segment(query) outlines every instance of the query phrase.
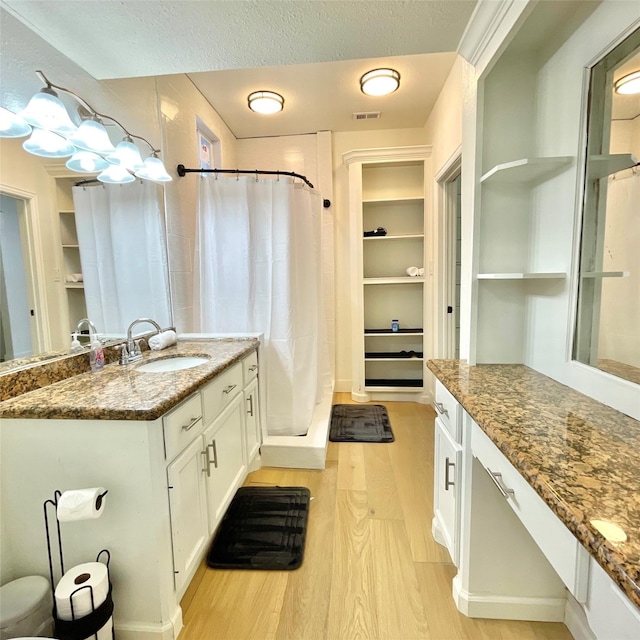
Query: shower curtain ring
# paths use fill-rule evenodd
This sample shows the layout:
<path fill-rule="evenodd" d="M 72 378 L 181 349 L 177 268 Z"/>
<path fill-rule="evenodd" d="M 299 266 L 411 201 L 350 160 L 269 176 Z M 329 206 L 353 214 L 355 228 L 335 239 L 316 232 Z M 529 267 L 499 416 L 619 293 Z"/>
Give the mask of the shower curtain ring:
<path fill-rule="evenodd" d="M 239 181 L 239 171 L 240 170 L 236 169 L 237 181 Z"/>
<path fill-rule="evenodd" d="M 258 170 L 255 170 L 256 177 L 255 178 L 256 183 L 259 182 L 258 174 Z"/>

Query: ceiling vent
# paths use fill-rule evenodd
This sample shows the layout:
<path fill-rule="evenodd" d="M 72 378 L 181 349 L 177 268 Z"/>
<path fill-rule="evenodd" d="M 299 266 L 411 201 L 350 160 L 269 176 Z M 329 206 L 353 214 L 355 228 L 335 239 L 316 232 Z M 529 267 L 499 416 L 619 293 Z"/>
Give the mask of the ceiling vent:
<path fill-rule="evenodd" d="M 372 112 L 353 112 L 352 116 L 354 120 L 361 120 L 378 119 L 382 116 L 380 111 L 374 111 Z"/>

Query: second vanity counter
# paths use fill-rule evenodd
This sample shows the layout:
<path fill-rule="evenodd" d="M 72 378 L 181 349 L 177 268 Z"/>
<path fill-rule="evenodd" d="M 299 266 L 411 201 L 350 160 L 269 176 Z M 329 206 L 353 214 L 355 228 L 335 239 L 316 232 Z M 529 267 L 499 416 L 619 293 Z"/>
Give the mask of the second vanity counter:
<path fill-rule="evenodd" d="M 160 351 L 143 351 L 143 360 L 127 365 L 109 364 L 100 371 L 83 373 L 18 396 L 0 403 L 0 418 L 111 420 L 155 420 L 193 393 L 198 388 L 258 348 L 259 340 L 255 338 L 208 338 L 204 339 L 180 339 L 176 345 Z M 207 362 L 192 368 L 162 373 L 143 372 L 136 370 L 140 365 L 154 360 L 179 356 L 204 356 L 209 358 Z"/>
<path fill-rule="evenodd" d="M 638 421 L 569 388 L 523 365 L 468 365 L 461 360 L 429 360 L 428 366 L 488 437 L 636 606 L 640 606 L 640 425 Z M 609 534 L 606 526 L 623 537 L 619 539 Z"/>

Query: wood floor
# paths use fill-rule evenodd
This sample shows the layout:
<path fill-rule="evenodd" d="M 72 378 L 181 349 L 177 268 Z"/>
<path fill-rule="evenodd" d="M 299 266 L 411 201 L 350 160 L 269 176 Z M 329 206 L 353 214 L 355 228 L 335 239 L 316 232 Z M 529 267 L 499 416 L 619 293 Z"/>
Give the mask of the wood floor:
<path fill-rule="evenodd" d="M 184 624 L 179 640 L 571 640 L 571 634 L 563 624 L 469 619 L 458 612 L 451 597 L 451 581 L 456 572 L 447 553 L 431 537 L 434 413 L 430 407 L 411 403 L 386 403 L 396 441 L 391 444 L 330 443 L 325 471 L 263 468 L 249 475 L 246 485 L 308 486 L 312 496 L 304 561 L 301 568 L 291 572 L 213 570 L 202 565 L 182 601 Z M 350 403 L 349 394 L 335 394 L 334 403 Z"/>

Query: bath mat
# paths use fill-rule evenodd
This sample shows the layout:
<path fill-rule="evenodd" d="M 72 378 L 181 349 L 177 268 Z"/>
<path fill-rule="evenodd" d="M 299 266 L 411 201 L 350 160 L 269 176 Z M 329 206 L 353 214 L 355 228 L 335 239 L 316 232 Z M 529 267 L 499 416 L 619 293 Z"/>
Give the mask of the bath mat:
<path fill-rule="evenodd" d="M 305 487 L 240 487 L 236 493 L 220 525 L 207 556 L 208 567 L 224 569 L 280 570 L 295 570 L 302 564 L 308 518 L 310 491 Z"/>
<path fill-rule="evenodd" d="M 386 443 L 395 441 L 386 408 L 382 405 L 337 404 L 333 406 L 331 420 L 329 439 L 334 442 L 355 442 Z"/>

